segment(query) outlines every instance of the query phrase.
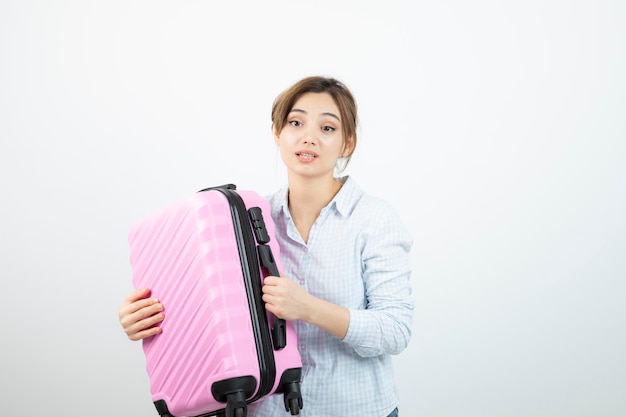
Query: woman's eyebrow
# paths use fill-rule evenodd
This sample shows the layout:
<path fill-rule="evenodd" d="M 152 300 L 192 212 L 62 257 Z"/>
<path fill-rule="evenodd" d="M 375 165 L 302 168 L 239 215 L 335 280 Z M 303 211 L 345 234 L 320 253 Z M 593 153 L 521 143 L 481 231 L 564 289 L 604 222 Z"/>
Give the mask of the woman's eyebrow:
<path fill-rule="evenodd" d="M 335 118 L 336 120 L 341 121 L 339 117 L 335 114 L 331 112 L 323 112 L 322 115 L 323 115 Z M 293 108 L 290 112 L 290 113 L 294 112 L 306 114 L 308 113 L 305 110 L 296 108 Z"/>

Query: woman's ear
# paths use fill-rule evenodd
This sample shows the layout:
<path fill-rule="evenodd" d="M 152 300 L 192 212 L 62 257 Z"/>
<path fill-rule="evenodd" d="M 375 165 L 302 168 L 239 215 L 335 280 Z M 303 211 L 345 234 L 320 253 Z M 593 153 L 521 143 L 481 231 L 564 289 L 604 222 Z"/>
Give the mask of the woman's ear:
<path fill-rule="evenodd" d="M 351 155 L 354 149 L 354 138 L 351 136 L 345 143 L 342 151 L 340 155 L 340 157 L 347 157 Z"/>
<path fill-rule="evenodd" d="M 274 135 L 274 141 L 277 146 L 280 146 L 280 138 L 278 133 L 274 127 L 272 127 L 273 137 Z"/>

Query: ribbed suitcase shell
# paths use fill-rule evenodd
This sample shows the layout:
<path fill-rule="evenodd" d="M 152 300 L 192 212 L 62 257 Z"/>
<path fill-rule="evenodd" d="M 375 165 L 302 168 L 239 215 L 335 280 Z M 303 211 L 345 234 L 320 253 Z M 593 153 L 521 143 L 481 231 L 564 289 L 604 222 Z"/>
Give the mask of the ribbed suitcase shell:
<path fill-rule="evenodd" d="M 302 365 L 297 346 L 296 335 L 291 322 L 286 322 L 286 348 L 275 350 L 259 339 L 259 329 L 267 323 L 270 327 L 275 319 L 271 314 L 257 314 L 251 306 L 250 297 L 255 297 L 246 276 L 258 269 L 259 290 L 261 278 L 269 273 L 251 258 L 242 255 L 240 246 L 245 235 L 240 229 L 248 226 L 234 221 L 232 204 L 223 192 L 216 190 L 207 190 L 192 195 L 148 216 L 134 224 L 128 236 L 130 248 L 130 260 L 135 288 L 149 288 L 164 306 L 165 319 L 161 324 L 162 334 L 143 340 L 143 346 L 154 405 L 165 403 L 169 414 L 159 411 L 160 414 L 180 416 L 217 415 L 224 412 L 226 404 L 213 398 L 212 383 L 242 376 L 252 376 L 256 382 L 253 396 L 246 399 L 248 403 L 256 401 L 263 372 L 269 372 L 271 378 L 272 361 L 276 370 L 274 378 L 266 382 L 267 395 L 278 394 L 281 375 L 290 368 L 300 370 Z M 269 203 L 254 191 L 236 191 L 247 207 L 259 207 L 262 211 L 276 265 L 280 271 L 280 250 L 275 238 L 275 229 L 271 219 Z"/>

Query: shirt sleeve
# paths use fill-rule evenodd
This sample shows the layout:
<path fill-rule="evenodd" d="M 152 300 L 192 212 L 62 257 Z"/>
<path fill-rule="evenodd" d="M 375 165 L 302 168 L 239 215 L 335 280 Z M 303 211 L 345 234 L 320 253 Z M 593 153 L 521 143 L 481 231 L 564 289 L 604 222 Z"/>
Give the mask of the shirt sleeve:
<path fill-rule="evenodd" d="M 403 225 L 397 213 L 389 206 L 385 206 L 378 212 L 368 218 L 377 220 L 369 221 L 362 235 L 362 267 L 365 290 L 365 309 L 350 309 L 350 320 L 348 330 L 343 341 L 351 346 L 358 355 L 365 357 L 377 356 L 383 354 L 397 354 L 406 348 L 410 340 L 414 308 L 414 302 L 410 285 L 411 271 L 410 251 L 413 243 L 410 235 Z"/>

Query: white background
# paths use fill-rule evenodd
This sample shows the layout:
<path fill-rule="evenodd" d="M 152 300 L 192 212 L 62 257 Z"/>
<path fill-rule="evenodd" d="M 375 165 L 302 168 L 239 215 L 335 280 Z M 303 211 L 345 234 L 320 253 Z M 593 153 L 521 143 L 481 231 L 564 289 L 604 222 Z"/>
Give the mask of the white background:
<path fill-rule="evenodd" d="M 303 76 L 319 74 L 338 77 L 352 89 L 360 106 L 360 142 L 348 171 L 368 192 L 385 198 L 397 207 L 415 239 L 413 288 L 417 304 L 412 343 L 395 361 L 403 417 L 626 416 L 626 295 L 626 3 L 620 0 L 439 1 L 435 2 L 293 1 L 1 1 L 0 6 L 0 250 L 0 406 L 6 416 L 158 416 L 151 402 L 141 345 L 127 340 L 117 320 L 117 309 L 132 287 L 126 233 L 140 216 L 201 188 L 227 182 L 268 194 L 284 184 L 284 170 L 270 133 L 270 107 L 275 95 Z"/>

